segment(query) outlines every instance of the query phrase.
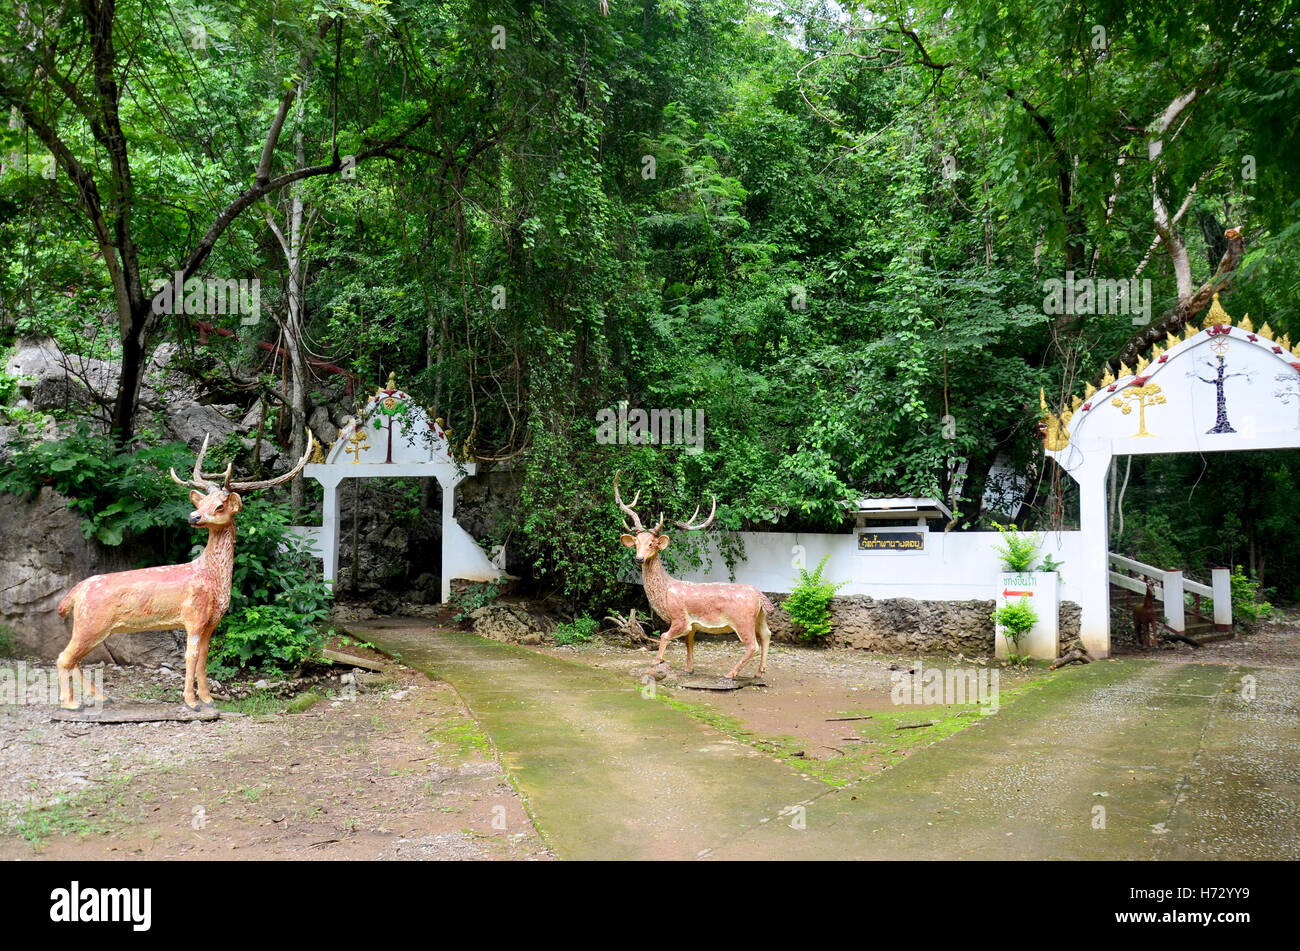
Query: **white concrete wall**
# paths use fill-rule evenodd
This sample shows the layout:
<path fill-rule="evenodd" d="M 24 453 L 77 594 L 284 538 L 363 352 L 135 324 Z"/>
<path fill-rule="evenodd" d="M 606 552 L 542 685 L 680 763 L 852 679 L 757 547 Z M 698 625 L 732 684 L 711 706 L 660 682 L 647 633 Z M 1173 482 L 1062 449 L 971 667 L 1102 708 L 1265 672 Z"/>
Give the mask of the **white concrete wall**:
<path fill-rule="evenodd" d="M 802 547 L 803 559 L 811 571 L 829 553 L 822 577 L 833 582 L 849 581 L 837 594 L 865 594 L 877 599 L 908 598 L 923 600 L 994 599 L 1003 568 L 994 548 L 1002 543 L 998 532 L 927 532 L 923 551 L 857 551 L 856 532 L 833 534 L 773 533 L 743 532 L 746 560 L 736 565 L 734 579 L 773 593 L 791 592 L 797 573 L 794 562 Z M 1050 555 L 1062 564 L 1060 600 L 1081 602 L 1082 591 L 1070 582 L 1083 576 L 1083 540 L 1080 532 L 1045 533 L 1039 556 Z M 678 572 L 682 578 L 697 581 L 733 581 L 715 545 L 712 549 L 712 566 L 706 570 Z M 885 532 L 891 529 L 874 528 L 869 531 Z M 902 528 L 897 531 L 919 531 L 915 528 Z"/>

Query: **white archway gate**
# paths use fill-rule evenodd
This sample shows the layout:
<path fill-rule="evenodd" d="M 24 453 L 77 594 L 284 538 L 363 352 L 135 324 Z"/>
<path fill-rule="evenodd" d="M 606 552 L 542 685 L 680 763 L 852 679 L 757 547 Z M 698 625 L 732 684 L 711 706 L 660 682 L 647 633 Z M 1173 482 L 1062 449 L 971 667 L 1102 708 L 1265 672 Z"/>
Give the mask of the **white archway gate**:
<path fill-rule="evenodd" d="M 1108 567 L 1107 474 L 1114 459 L 1119 456 L 1300 447 L 1300 345 L 1293 347 L 1286 335 L 1277 340 L 1266 323 L 1256 331 L 1247 314 L 1236 327 L 1216 296 L 1200 331 L 1189 325 L 1181 336 L 1167 335 L 1166 347 L 1155 346 L 1149 358 L 1140 358 L 1135 371 L 1121 364 L 1118 379 L 1107 373 L 1100 389 L 1091 386 L 1057 417 L 1043 405 L 1045 452 L 1079 484 L 1084 563 L 1079 569 L 1082 592 L 1081 638 L 1087 650 L 1105 657 L 1110 651 Z"/>
<path fill-rule="evenodd" d="M 391 376 L 388 385 L 377 390 L 356 419 L 343 429 L 321 463 L 307 464 L 303 474 L 320 482 L 324 490 L 322 526 L 297 529 L 315 542 L 323 561 L 324 577 L 331 582 L 337 578 L 340 526 L 338 489 L 343 480 L 354 478 L 436 478 L 443 491 L 441 591 L 444 603 L 450 595 L 452 578 L 483 582 L 505 575 L 454 518 L 455 489 L 466 477 L 476 474 L 476 464 L 458 462 L 453 456 L 445 433 L 408 394 L 398 388 Z"/>

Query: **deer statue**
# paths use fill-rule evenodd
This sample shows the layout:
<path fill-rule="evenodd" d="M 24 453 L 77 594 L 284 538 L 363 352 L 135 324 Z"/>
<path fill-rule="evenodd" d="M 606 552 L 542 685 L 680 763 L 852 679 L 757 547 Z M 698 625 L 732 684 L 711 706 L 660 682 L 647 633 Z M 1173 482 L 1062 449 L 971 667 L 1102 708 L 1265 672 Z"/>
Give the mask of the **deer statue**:
<path fill-rule="evenodd" d="M 662 512 L 654 528 L 646 530 L 634 509 L 639 499 L 639 491 L 630 504 L 625 504 L 619 494 L 617 472 L 614 481 L 614 495 L 619 508 L 632 520 L 632 524 L 623 523 L 627 533 L 621 536 L 622 544 L 635 550 L 635 562 L 641 566 L 644 590 L 652 610 L 671 625 L 660 639 L 656 663 L 662 663 L 669 642 L 685 635 L 687 648 L 686 673 L 693 671 L 693 640 L 696 632 L 715 633 L 734 631 L 746 648 L 745 656 L 729 671 L 728 678 L 733 679 L 761 645 L 759 675 L 765 672 L 770 636 L 767 618 L 775 611 L 771 601 L 753 585 L 730 583 L 695 583 L 672 578 L 662 564 L 658 554 L 669 546 L 670 537 L 661 533 L 664 520 Z M 710 514 L 704 522 L 695 525 L 699 506 L 688 521 L 674 523 L 684 530 L 703 530 L 713 522 L 716 512 L 715 497 Z"/>
<path fill-rule="evenodd" d="M 1157 632 L 1157 614 L 1154 601 L 1154 589 L 1152 583 L 1147 582 L 1144 602 L 1133 609 L 1133 613 L 1135 632 L 1139 644 L 1151 648 L 1158 647 Z"/>
<path fill-rule="evenodd" d="M 101 703 L 107 699 L 83 675 L 78 664 L 93 649 L 113 634 L 185 628 L 186 634 L 184 704 L 196 713 L 215 710 L 205 672 L 211 635 L 229 608 L 236 532 L 235 517 L 243 508 L 241 494 L 276 486 L 297 476 L 312 454 L 314 442 L 309 430 L 306 451 L 291 471 L 270 480 L 232 483 L 230 464 L 222 476 L 204 475 L 201 466 L 209 442 L 206 436 L 189 480 L 183 482 L 172 469 L 170 475 L 179 486 L 192 487 L 189 498 L 196 509 L 188 516 L 191 527 L 208 529 L 208 544 L 192 562 L 91 576 L 73 587 L 57 608 L 61 618 L 73 614 L 73 636 L 57 660 L 61 708 L 79 710 L 82 705 L 73 699 L 73 675 L 77 677 L 83 691 Z"/>

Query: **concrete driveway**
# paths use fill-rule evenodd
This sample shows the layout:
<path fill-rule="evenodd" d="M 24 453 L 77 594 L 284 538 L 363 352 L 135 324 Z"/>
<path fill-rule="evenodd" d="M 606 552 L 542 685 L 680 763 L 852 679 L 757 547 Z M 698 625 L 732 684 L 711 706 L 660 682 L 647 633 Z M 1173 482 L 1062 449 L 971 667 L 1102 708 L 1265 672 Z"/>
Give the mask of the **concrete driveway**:
<path fill-rule="evenodd" d="M 1243 667 L 1220 653 L 1195 664 L 1169 658 L 1114 660 L 1065 669 L 975 725 L 853 785 L 835 790 L 653 698 L 625 678 L 578 663 L 459 633 L 434 633 L 416 622 L 371 622 L 352 631 L 428 675 L 452 683 L 491 738 L 540 831 L 561 858 L 892 859 L 962 858 L 1153 859 L 1300 859 L 1300 672 L 1289 666 Z"/>

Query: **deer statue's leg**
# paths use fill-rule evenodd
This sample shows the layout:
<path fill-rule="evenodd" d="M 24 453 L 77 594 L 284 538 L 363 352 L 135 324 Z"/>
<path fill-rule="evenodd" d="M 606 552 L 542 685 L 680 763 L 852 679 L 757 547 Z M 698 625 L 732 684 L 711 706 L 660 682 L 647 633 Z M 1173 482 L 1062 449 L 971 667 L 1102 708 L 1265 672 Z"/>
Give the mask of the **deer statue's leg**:
<path fill-rule="evenodd" d="M 67 647 L 61 652 L 56 661 L 56 667 L 59 686 L 61 708 L 71 710 L 79 710 L 83 708 L 82 700 L 74 698 L 73 683 L 74 675 L 78 680 L 84 697 L 87 694 L 97 695 L 96 699 L 103 699 L 102 695 L 89 686 L 79 667 L 80 660 L 103 638 L 96 638 L 74 615 L 73 634 Z"/>
<path fill-rule="evenodd" d="M 728 675 L 728 679 L 734 679 L 740 670 L 753 656 L 757 649 L 757 642 L 753 624 L 736 629 L 736 633 L 746 648 L 746 652 L 742 659 L 736 664 Z"/>
<path fill-rule="evenodd" d="M 694 630 L 689 630 L 685 636 L 687 655 L 685 671 L 689 675 L 693 670 L 693 645 L 695 634 Z"/>
<path fill-rule="evenodd" d="M 195 678 L 201 638 L 199 630 L 195 628 L 187 628 L 187 642 L 185 654 L 186 667 L 183 693 L 184 703 L 190 710 L 197 712 L 201 710 L 195 695 Z"/>
<path fill-rule="evenodd" d="M 209 688 L 206 671 L 206 666 L 212 631 L 210 630 L 201 637 L 196 671 L 197 693 L 202 706 L 211 710 L 216 710 Z"/>
<path fill-rule="evenodd" d="M 78 679 L 82 690 L 82 696 L 91 698 L 98 703 L 103 703 L 108 701 L 106 695 L 100 690 L 86 677 L 78 664 L 73 667 L 73 671 Z"/>
<path fill-rule="evenodd" d="M 760 657 L 759 668 L 758 672 L 761 677 L 765 671 L 771 633 L 765 614 L 760 613 L 757 628 L 758 637 L 761 650 Z"/>
<path fill-rule="evenodd" d="M 658 652 L 656 658 L 656 664 L 662 663 L 667 646 L 670 641 L 682 635 L 686 632 L 686 622 L 673 621 L 668 629 L 661 637 Z"/>
<path fill-rule="evenodd" d="M 56 666 L 60 697 L 60 708 L 72 710 L 81 710 L 81 705 L 73 699 L 72 680 L 77 660 L 70 645 L 57 657 Z"/>

